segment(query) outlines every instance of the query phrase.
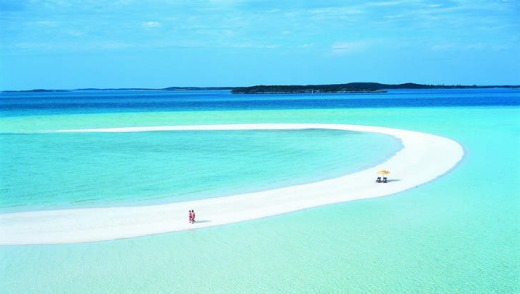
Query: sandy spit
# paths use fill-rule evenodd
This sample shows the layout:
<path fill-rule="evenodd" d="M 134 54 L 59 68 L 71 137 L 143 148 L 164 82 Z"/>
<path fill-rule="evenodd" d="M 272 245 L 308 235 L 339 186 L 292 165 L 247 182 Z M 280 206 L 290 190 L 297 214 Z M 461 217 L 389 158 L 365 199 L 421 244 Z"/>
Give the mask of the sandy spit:
<path fill-rule="evenodd" d="M 374 167 L 341 177 L 312 183 L 252 193 L 217 198 L 150 206 L 96 208 L 41 211 L 0 214 L 0 245 L 55 244 L 92 242 L 136 237 L 169 232 L 204 228 L 271 216 L 329 204 L 391 195 L 429 182 L 450 171 L 462 158 L 464 153 L 461 145 L 454 141 L 440 136 L 411 131 L 379 127 L 339 124 L 237 124 L 233 125 L 176 126 L 65 130 L 56 132 L 135 132 L 197 130 L 281 130 L 326 129 L 380 133 L 394 136 L 402 141 L 404 148 L 388 160 Z M 389 182 L 385 184 L 375 183 L 376 172 L 382 169 L 390 170 Z M 188 211 L 192 209 L 196 210 L 198 223 L 193 224 L 188 223 Z"/>

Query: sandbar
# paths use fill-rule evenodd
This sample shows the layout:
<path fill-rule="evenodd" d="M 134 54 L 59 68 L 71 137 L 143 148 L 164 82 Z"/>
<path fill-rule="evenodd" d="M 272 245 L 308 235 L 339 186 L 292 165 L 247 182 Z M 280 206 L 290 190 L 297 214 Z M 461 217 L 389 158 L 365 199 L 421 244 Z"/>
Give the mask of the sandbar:
<path fill-rule="evenodd" d="M 325 129 L 379 133 L 393 136 L 401 140 L 404 147 L 388 160 L 371 168 L 340 177 L 311 183 L 251 193 L 208 199 L 158 205 L 52 210 L 0 214 L 0 245 L 59 244 L 105 241 L 217 226 L 277 215 L 330 204 L 386 196 L 413 188 L 436 179 L 454 168 L 464 155 L 463 147 L 453 140 L 435 135 L 412 131 L 382 127 L 339 124 L 232 124 L 228 125 L 164 126 L 69 130 L 60 130 L 54 132 L 135 132 L 201 130 L 284 130 Z M 376 172 L 382 169 L 391 170 L 388 183 L 375 183 Z M 193 224 L 188 223 L 188 211 L 192 209 L 196 210 L 198 223 Z"/>

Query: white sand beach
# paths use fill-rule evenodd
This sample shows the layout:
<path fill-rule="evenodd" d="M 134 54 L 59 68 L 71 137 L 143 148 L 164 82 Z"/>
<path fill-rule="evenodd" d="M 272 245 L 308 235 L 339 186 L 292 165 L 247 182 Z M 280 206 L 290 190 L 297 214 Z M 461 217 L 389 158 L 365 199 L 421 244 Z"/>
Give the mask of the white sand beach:
<path fill-rule="evenodd" d="M 261 218 L 329 204 L 391 195 L 431 181 L 451 170 L 463 157 L 463 148 L 455 141 L 442 137 L 418 132 L 379 127 L 337 124 L 242 124 L 238 125 L 175 126 L 69 130 L 62 130 L 57 132 L 135 132 L 158 131 L 203 130 L 277 130 L 326 129 L 380 133 L 394 136 L 401 140 L 404 148 L 388 160 L 374 167 L 341 177 L 312 183 L 252 193 L 217 198 L 150 206 L 95 208 L 42 211 L 0 214 L 0 245 L 45 244 L 56 244 L 90 242 L 128 238 L 177 231 L 198 229 Z M 391 172 L 388 183 L 375 183 L 376 171 L 386 169 Z M 188 212 L 192 208 L 197 214 L 197 223 L 191 225 L 188 221 Z"/>

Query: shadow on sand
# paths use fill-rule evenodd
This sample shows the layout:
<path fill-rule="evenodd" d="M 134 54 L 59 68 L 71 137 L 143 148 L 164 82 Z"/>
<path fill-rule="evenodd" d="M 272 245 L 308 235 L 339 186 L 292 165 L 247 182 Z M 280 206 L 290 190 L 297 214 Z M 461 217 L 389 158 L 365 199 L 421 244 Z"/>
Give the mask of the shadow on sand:
<path fill-rule="evenodd" d="M 196 220 L 195 223 L 205 223 L 212 222 L 210 220 Z"/>
<path fill-rule="evenodd" d="M 401 180 L 399 179 L 388 179 L 387 178 L 386 183 L 393 182 L 397 182 Z M 385 181 L 381 180 L 382 181 L 377 181 L 376 179 L 376 183 L 385 183 Z"/>

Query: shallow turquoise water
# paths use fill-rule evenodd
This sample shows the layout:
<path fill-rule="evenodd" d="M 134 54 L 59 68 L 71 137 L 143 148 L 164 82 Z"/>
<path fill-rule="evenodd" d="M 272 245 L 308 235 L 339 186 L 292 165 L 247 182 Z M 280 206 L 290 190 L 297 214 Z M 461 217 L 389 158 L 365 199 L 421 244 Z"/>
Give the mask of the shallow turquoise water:
<path fill-rule="evenodd" d="M 434 182 L 392 196 L 321 207 L 269 218 L 219 227 L 124 240 L 86 244 L 43 246 L 0 246 L 0 262 L 3 274 L 0 290 L 6 293 L 107 292 L 284 293 L 367 293 L 520 293 L 520 229 L 519 166 L 520 110 L 512 107 L 454 108 L 413 108 L 215 112 L 210 116 L 202 112 L 179 113 L 172 115 L 157 113 L 148 115 L 120 114 L 106 117 L 94 116 L 88 122 L 72 121 L 57 117 L 46 119 L 31 118 L 7 120 L 4 128 L 30 129 L 36 126 L 61 124 L 64 128 L 115 125 L 134 125 L 283 122 L 342 123 L 385 126 L 420 131 L 445 136 L 458 141 L 465 147 L 466 156 L 457 168 Z"/>
<path fill-rule="evenodd" d="M 2 159 L 0 200 L 0 211 L 7 212 L 26 210 L 152 204 L 200 199 L 262 190 L 298 184 L 340 176 L 371 167 L 387 159 L 402 147 L 398 139 L 380 134 L 311 129 L 291 131 L 173 131 L 122 133 L 14 133 L 0 134 L 0 152 Z"/>

